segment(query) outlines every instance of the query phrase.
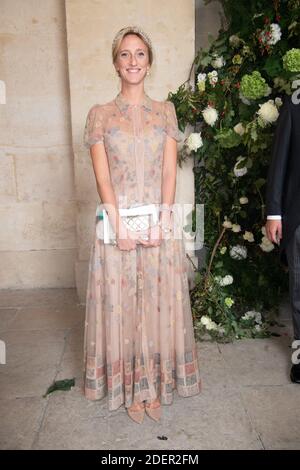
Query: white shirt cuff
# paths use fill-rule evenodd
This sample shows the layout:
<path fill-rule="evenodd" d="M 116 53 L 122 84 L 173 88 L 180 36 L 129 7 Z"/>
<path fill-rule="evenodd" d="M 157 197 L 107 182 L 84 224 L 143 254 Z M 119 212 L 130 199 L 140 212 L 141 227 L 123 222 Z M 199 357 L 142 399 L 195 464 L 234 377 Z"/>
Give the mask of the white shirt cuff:
<path fill-rule="evenodd" d="M 282 219 L 281 215 L 268 215 L 267 218 L 267 220 L 280 220 Z"/>

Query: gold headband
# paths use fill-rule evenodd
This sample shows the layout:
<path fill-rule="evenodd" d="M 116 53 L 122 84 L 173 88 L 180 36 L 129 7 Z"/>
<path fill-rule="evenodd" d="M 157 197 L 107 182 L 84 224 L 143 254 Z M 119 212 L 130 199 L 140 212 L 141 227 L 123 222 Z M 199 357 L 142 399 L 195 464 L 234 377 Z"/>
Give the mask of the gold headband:
<path fill-rule="evenodd" d="M 123 28 L 118 32 L 113 40 L 112 46 L 112 50 L 114 50 L 114 48 L 119 38 L 124 36 L 125 33 L 137 33 L 143 38 L 145 42 L 152 51 L 152 43 L 149 37 L 142 29 L 137 26 L 129 26 L 124 28 Z"/>

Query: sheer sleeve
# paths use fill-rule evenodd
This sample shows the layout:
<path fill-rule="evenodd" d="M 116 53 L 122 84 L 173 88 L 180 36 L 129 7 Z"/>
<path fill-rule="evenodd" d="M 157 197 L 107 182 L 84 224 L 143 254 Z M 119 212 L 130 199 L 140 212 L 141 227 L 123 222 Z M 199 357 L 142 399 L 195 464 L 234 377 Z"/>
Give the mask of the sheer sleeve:
<path fill-rule="evenodd" d="M 173 102 L 169 101 L 165 101 L 165 109 L 166 127 L 166 131 L 168 135 L 172 137 L 177 141 L 181 141 L 181 139 L 180 132 L 178 126 L 178 122 L 175 107 Z"/>
<path fill-rule="evenodd" d="M 104 142 L 104 133 L 103 118 L 103 114 L 99 105 L 94 105 L 89 111 L 87 116 L 86 121 L 84 132 L 83 142 L 85 147 L 90 148 L 91 145 L 98 143 Z"/>

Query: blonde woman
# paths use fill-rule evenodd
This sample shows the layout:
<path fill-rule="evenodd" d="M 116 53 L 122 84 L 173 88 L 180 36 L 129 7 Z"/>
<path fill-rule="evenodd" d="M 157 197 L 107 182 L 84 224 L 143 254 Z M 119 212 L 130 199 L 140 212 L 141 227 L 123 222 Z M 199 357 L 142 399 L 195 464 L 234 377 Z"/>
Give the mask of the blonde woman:
<path fill-rule="evenodd" d="M 116 236 L 115 243 L 105 243 L 97 231 L 91 249 L 86 300 L 86 315 L 84 345 L 84 393 L 89 400 L 98 400 L 108 395 L 108 410 L 115 410 L 124 405 L 130 417 L 137 423 L 142 423 L 145 413 L 157 422 L 161 416 L 161 405 L 171 405 L 174 391 L 185 398 L 200 393 L 200 379 L 194 335 L 188 286 L 186 253 L 182 237 L 174 237 L 173 212 L 176 183 L 177 155 L 177 143 L 180 139 L 177 118 L 174 105 L 171 101 L 159 101 L 150 98 L 144 89 L 144 83 L 153 62 L 153 50 L 150 38 L 141 28 L 134 26 L 121 29 L 114 38 L 112 48 L 112 61 L 121 82 L 121 90 L 114 99 L 104 104 L 95 104 L 88 112 L 84 135 L 84 144 L 89 148 L 98 192 L 112 228 Z M 142 231 L 131 230 L 124 222 L 118 210 L 153 203 L 158 210 L 158 221 Z"/>

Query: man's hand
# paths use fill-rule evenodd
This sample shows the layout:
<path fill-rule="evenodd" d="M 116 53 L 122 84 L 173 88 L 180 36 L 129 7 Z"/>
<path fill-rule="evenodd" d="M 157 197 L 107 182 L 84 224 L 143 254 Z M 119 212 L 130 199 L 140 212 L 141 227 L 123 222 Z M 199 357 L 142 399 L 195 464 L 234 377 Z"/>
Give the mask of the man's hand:
<path fill-rule="evenodd" d="M 267 220 L 265 227 L 266 229 L 267 238 L 272 242 L 279 245 L 280 241 L 282 238 L 282 221 L 280 220 Z"/>

